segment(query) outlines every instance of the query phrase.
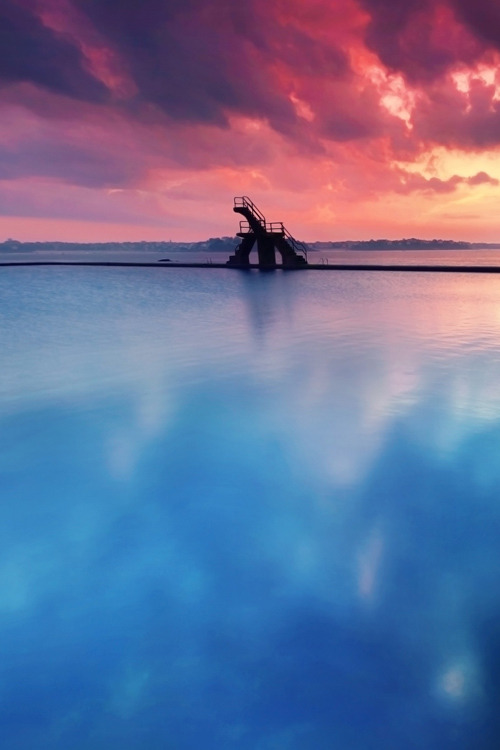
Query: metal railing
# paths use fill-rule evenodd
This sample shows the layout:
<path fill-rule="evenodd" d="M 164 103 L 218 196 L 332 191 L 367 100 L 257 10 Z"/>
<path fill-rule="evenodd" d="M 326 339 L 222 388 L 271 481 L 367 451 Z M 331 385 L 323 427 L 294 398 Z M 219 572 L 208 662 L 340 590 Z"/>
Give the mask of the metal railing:
<path fill-rule="evenodd" d="M 307 246 L 303 243 L 296 240 L 288 231 L 284 226 L 283 231 L 285 237 L 288 242 L 292 247 L 296 253 L 303 255 L 307 263 Z"/>
<path fill-rule="evenodd" d="M 272 233 L 280 234 L 284 234 L 285 230 L 284 226 L 282 222 L 267 222 L 266 226 L 266 230 Z"/>
<path fill-rule="evenodd" d="M 284 235 L 285 229 L 282 222 L 266 222 L 264 227 L 265 231 L 270 233 Z M 239 229 L 240 233 L 249 233 L 253 231 L 251 226 L 248 221 L 242 220 L 239 223 Z"/>
<path fill-rule="evenodd" d="M 266 222 L 265 216 L 262 213 L 252 201 L 246 196 L 239 197 L 234 197 L 234 207 L 247 208 L 251 213 L 256 220 L 265 228 Z"/>
<path fill-rule="evenodd" d="M 239 223 L 239 233 L 249 233 L 253 231 L 248 221 L 241 220 Z"/>

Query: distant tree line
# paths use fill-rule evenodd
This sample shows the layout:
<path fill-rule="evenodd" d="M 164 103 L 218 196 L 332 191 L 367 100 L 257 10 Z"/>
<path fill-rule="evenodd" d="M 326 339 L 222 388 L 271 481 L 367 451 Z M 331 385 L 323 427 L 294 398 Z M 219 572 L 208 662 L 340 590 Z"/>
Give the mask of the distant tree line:
<path fill-rule="evenodd" d="M 340 249 L 367 250 L 374 249 L 396 249 L 400 250 L 409 249 L 413 250 L 418 249 L 471 249 L 483 247 L 500 248 L 500 244 L 494 243 L 474 243 L 463 241 L 446 240 L 438 239 L 427 240 L 416 238 L 404 238 L 397 240 L 381 239 L 337 241 L 325 242 L 317 242 L 309 243 L 308 247 L 313 250 Z"/>
<path fill-rule="evenodd" d="M 73 242 L 22 242 L 12 238 L 0 243 L 0 252 L 60 251 L 123 251 L 146 252 L 191 251 L 212 253 L 213 252 L 232 252 L 240 240 L 235 237 L 224 237 L 220 238 L 211 238 L 207 240 L 198 242 L 147 241 L 127 242 L 81 243 Z"/>
<path fill-rule="evenodd" d="M 91 243 L 66 242 L 22 242 L 12 238 L 0 243 L 0 252 L 61 251 L 110 251 L 159 252 L 163 253 L 181 251 L 215 253 L 232 253 L 240 240 L 236 237 L 219 237 L 197 242 L 153 241 Z M 490 243 L 472 243 L 463 241 L 443 240 L 439 239 L 425 240 L 417 238 L 405 238 L 397 240 L 380 239 L 335 241 L 306 243 L 309 250 L 333 250 L 337 249 L 366 250 L 391 249 L 399 250 L 412 249 L 455 249 L 500 248 L 500 244 Z"/>

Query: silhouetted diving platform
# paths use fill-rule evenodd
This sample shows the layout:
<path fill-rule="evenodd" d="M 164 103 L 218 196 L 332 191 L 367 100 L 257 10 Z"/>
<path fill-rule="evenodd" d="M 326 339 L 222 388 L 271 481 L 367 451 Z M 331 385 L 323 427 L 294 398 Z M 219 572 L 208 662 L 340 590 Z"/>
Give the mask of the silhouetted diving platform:
<path fill-rule="evenodd" d="M 304 244 L 295 240 L 281 222 L 268 222 L 263 214 L 247 196 L 234 197 L 233 211 L 245 217 L 240 222 L 238 236 L 242 240 L 228 260 L 226 265 L 241 268 L 249 268 L 256 265 L 250 263 L 250 254 L 255 244 L 257 245 L 258 261 L 258 269 L 273 269 L 279 267 L 286 269 L 307 268 L 307 249 Z M 281 264 L 276 264 L 276 250 L 281 257 Z"/>

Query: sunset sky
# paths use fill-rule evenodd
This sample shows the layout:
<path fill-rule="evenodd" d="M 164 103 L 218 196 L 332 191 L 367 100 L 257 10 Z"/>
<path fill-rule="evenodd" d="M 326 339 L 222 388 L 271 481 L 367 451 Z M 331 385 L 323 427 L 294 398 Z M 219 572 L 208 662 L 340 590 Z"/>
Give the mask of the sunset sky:
<path fill-rule="evenodd" d="M 120 240 L 196 240 L 236 233 L 238 220 L 231 210 L 233 195 L 249 195 L 271 220 L 283 220 L 297 237 L 307 241 L 410 236 L 500 242 L 500 2 L 494 0 L 156 0 L 0 0 L 0 239 L 93 241 Z"/>

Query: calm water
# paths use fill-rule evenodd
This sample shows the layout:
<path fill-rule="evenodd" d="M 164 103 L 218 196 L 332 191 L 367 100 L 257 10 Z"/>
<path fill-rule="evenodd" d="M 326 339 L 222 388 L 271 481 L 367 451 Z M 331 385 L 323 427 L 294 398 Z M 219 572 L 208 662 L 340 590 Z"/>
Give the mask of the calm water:
<path fill-rule="evenodd" d="M 481 248 L 473 250 L 417 250 L 413 249 L 399 250 L 310 250 L 308 257 L 311 264 L 364 264 L 369 263 L 390 265 L 394 264 L 405 265 L 440 265 L 463 266 L 468 265 L 487 266 L 500 266 L 500 249 Z M 69 251 L 59 250 L 0 252 L 0 264 L 15 261 L 20 262 L 43 261 L 102 261 L 115 262 L 119 261 L 156 263 L 167 258 L 173 263 L 225 263 L 230 253 L 224 252 L 208 252 L 164 250 L 160 251 L 146 250 L 133 252 L 125 250 L 99 251 L 94 249 Z M 255 249 L 250 256 L 251 263 L 257 263 L 258 257 Z M 282 263 L 278 252 L 277 262 Z"/>
<path fill-rule="evenodd" d="M 497 749 L 500 732 L 500 278 L 461 275 L 340 273 L 272 274 L 186 269 L 12 268 L 0 272 L 2 370 L 0 376 L 0 746 L 9 750 L 398 750 Z"/>

